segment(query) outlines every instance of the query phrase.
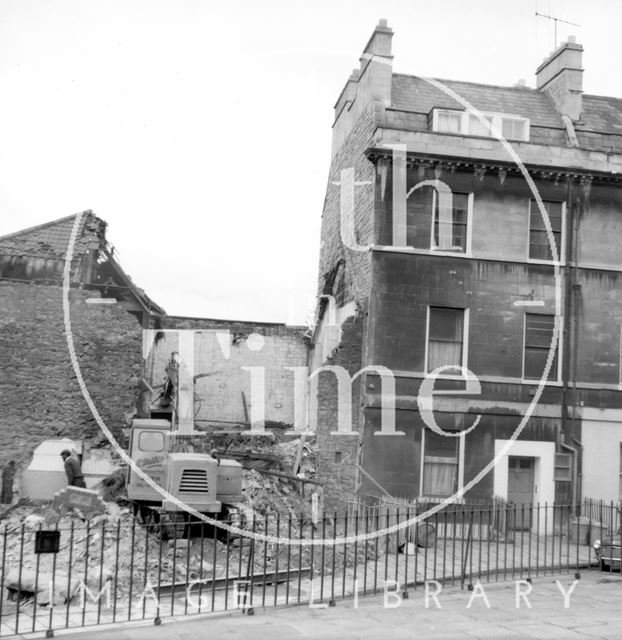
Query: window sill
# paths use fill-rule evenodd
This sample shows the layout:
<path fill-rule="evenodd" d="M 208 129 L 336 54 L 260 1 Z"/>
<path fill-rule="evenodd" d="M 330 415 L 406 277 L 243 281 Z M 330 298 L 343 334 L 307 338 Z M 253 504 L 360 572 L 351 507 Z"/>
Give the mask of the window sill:
<path fill-rule="evenodd" d="M 440 135 L 473 139 L 492 141 L 503 143 L 503 139 L 509 143 L 514 142 L 529 142 L 529 138 L 508 138 L 503 135 L 500 139 L 494 135 L 484 135 L 472 134 L 465 132 L 456 132 L 433 129 L 428 129 L 428 132 Z"/>
<path fill-rule="evenodd" d="M 566 263 L 565 259 L 559 260 L 559 261 L 528 258 L 525 261 L 529 264 L 533 264 L 553 266 L 565 267 Z"/>
<path fill-rule="evenodd" d="M 433 248 L 429 250 L 429 253 L 433 255 L 452 256 L 456 256 L 470 258 L 474 257 L 470 252 L 454 250 L 445 250 Z"/>
<path fill-rule="evenodd" d="M 422 249 L 409 246 L 401 246 L 373 244 L 371 247 L 371 251 L 400 253 L 416 255 L 439 256 L 478 260 L 490 262 L 494 262 L 536 265 L 566 267 L 566 260 L 557 261 L 541 260 L 537 259 L 512 257 L 504 258 L 487 255 L 477 255 L 472 252 L 443 251 L 434 249 Z M 602 271 L 608 269 L 601 267 Z M 608 270 L 617 271 L 612 268 Z"/>
<path fill-rule="evenodd" d="M 430 496 L 422 495 L 416 500 L 420 501 L 424 501 L 435 504 L 440 504 L 444 502 L 451 504 L 465 504 L 464 498 L 452 498 L 452 496 L 448 496 L 444 498 L 436 496 Z"/>
<path fill-rule="evenodd" d="M 525 379 L 521 379 L 521 384 L 539 386 L 543 384 L 546 386 L 557 387 L 561 387 L 563 383 L 560 379 L 554 380 L 547 380 L 543 382 L 539 379 Z"/>

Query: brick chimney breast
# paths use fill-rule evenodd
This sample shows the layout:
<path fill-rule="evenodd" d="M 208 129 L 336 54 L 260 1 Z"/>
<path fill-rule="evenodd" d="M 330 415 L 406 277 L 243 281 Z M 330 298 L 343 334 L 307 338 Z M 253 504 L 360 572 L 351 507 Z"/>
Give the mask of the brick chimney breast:
<path fill-rule="evenodd" d="M 582 81 L 583 77 L 582 60 L 583 46 L 577 43 L 572 35 L 567 42 L 563 43 L 545 59 L 536 72 L 537 88 L 548 95 L 561 115 L 565 115 L 575 122 L 581 120 L 582 106 Z"/>

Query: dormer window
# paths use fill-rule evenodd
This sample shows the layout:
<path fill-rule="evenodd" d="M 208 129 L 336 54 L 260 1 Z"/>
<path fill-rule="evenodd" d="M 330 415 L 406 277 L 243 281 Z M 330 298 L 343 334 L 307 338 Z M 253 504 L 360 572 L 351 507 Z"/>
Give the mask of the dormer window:
<path fill-rule="evenodd" d="M 496 137 L 490 128 L 492 127 L 502 134 L 506 140 L 529 141 L 529 120 L 520 116 L 500 113 L 481 113 L 481 119 L 474 112 L 434 108 L 431 113 L 431 120 L 432 130 L 436 132 L 458 134 L 482 137 Z"/>
<path fill-rule="evenodd" d="M 462 113 L 457 111 L 446 111 L 438 110 L 437 130 L 439 131 L 451 133 L 460 133 L 461 129 Z"/>
<path fill-rule="evenodd" d="M 523 118 L 501 116 L 502 123 L 501 132 L 504 137 L 509 140 L 528 140 L 528 121 Z"/>

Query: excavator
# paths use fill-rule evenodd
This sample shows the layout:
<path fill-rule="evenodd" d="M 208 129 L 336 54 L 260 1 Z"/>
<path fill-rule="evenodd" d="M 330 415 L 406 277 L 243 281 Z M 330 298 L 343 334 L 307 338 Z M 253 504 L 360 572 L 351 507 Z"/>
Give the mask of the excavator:
<path fill-rule="evenodd" d="M 177 352 L 173 352 L 166 368 L 165 382 L 159 397 L 159 409 L 170 409 L 170 420 L 161 417 L 134 419 L 131 428 L 129 455 L 139 468 L 161 487 L 182 503 L 211 518 L 228 521 L 235 526 L 240 526 L 241 515 L 235 505 L 242 501 L 242 465 L 236 460 L 220 458 L 214 451 L 210 454 L 179 450 L 180 436 L 198 434 L 194 427 L 194 384 L 196 377 L 191 375 Z M 129 467 L 127 482 L 128 498 L 139 520 L 166 539 L 174 537 L 187 537 L 203 525 L 175 502 L 164 498 Z M 217 535 L 227 535 L 223 529 L 218 528 Z"/>

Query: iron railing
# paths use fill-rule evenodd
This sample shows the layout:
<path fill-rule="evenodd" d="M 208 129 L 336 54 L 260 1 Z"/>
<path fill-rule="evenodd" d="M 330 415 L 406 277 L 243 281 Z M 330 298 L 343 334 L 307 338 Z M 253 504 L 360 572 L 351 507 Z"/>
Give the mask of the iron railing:
<path fill-rule="evenodd" d="M 151 619 L 157 623 L 168 616 L 239 609 L 246 612 L 255 608 L 288 604 L 334 605 L 340 599 L 392 591 L 400 593 L 419 589 L 427 582 L 468 587 L 480 582 L 529 579 L 596 568 L 600 563 L 591 544 L 610 535 L 620 542 L 618 505 L 587 501 L 579 505 L 546 505 L 451 504 L 423 520 L 417 518 L 423 505 L 384 504 L 371 507 L 361 505 L 344 513 L 326 514 L 315 522 L 301 517 L 276 515 L 255 517 L 245 523 L 245 536 L 194 523 L 167 541 L 159 524 L 142 525 L 129 512 L 112 521 L 104 515 L 89 521 L 71 520 L 67 527 L 30 521 L 0 529 L 0 636 L 36 632 L 53 635 L 54 630 L 109 623 Z M 620 568 L 611 562 L 609 571 Z"/>

